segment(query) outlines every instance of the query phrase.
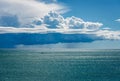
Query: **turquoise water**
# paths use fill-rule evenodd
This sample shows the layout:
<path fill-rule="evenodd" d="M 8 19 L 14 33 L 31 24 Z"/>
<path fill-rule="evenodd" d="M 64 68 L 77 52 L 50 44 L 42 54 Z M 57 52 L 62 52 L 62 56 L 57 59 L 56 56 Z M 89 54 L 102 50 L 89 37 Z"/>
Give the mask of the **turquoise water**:
<path fill-rule="evenodd" d="M 3 49 L 5 50 L 0 50 L 0 81 L 120 81 L 120 50 L 95 50 L 73 51 L 67 50 L 69 51 L 52 51 L 34 50 L 7 50 Z"/>

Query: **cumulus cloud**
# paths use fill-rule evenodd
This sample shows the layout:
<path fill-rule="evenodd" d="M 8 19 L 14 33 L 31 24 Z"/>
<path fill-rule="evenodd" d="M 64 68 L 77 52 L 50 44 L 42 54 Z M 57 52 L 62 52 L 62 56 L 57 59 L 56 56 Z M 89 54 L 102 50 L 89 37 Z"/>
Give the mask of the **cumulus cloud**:
<path fill-rule="evenodd" d="M 25 25 L 30 23 L 33 19 L 34 18 L 38 18 L 38 17 L 40 18 L 47 14 L 49 11 L 57 11 L 58 13 L 62 13 L 60 12 L 64 11 L 64 9 L 65 7 L 56 3 L 52 3 L 54 2 L 52 1 L 56 2 L 54 1 L 56 0 L 48 0 L 49 2 L 49 4 L 45 3 L 47 0 L 44 1 L 42 0 L 36 1 L 38 0 L 0 0 L 0 17 L 4 16 L 8 17 L 12 15 L 13 16 L 17 16 L 18 19 L 20 23 L 20 27 L 25 26 Z"/>
<path fill-rule="evenodd" d="M 74 17 L 75 16 L 65 18 L 59 14 L 55 12 L 52 12 L 48 13 L 48 15 L 44 16 L 45 17 L 34 21 L 33 24 L 34 25 L 39 25 L 44 24 L 48 27 L 46 28 L 59 29 L 76 29 L 87 30 L 85 31 L 89 30 L 92 31 L 97 30 L 104 24 L 97 22 L 86 22 L 80 18 Z"/>

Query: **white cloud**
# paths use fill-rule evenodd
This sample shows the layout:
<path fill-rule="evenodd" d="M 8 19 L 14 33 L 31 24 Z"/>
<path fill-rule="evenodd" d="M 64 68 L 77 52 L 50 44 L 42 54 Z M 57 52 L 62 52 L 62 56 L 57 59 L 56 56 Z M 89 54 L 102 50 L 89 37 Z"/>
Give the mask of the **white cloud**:
<path fill-rule="evenodd" d="M 37 25 L 46 24 L 47 28 L 58 29 L 80 29 L 86 31 L 95 31 L 99 29 L 103 24 L 98 22 L 86 22 L 80 18 L 74 17 L 75 16 L 65 18 L 59 14 L 55 12 L 52 12 L 48 13 L 48 15 L 44 16 L 45 17 L 34 21 L 33 25 Z"/>
<path fill-rule="evenodd" d="M 89 31 L 84 31 L 80 29 L 66 29 L 68 30 L 60 29 L 45 29 L 47 28 L 43 29 L 44 27 L 45 26 L 41 26 L 41 28 L 21 28 L 7 27 L 0 27 L 0 34 L 11 33 L 34 33 L 32 34 L 36 33 L 43 34 L 50 33 L 54 33 L 69 34 L 74 34 L 72 35 L 76 34 L 80 34 L 91 35 L 96 35 L 94 36 L 99 37 L 106 40 L 120 40 L 120 31 L 117 31 L 105 30 L 91 31 L 87 30 Z"/>
<path fill-rule="evenodd" d="M 120 22 L 120 19 L 118 19 L 114 21 Z"/>
<path fill-rule="evenodd" d="M 106 30 L 98 30 L 100 31 L 96 32 L 96 35 L 99 37 L 100 36 L 104 38 L 104 39 L 115 40 L 120 40 L 120 31 L 116 31 Z"/>
<path fill-rule="evenodd" d="M 79 18 L 72 16 L 74 17 L 69 17 L 65 19 L 65 24 L 69 27 L 67 28 L 74 29 L 81 29 L 95 31 L 93 30 L 98 30 L 103 24 L 102 23 L 94 22 L 86 22 Z"/>
<path fill-rule="evenodd" d="M 0 16 L 11 15 L 16 15 L 18 18 L 21 24 L 21 26 L 24 26 L 24 24 L 29 24 L 33 19 L 34 18 L 40 18 L 47 14 L 48 12 L 53 11 L 62 12 L 61 10 L 65 11 L 64 9 L 65 7 L 61 5 L 59 5 L 56 3 L 51 3 L 47 4 L 43 2 L 35 0 L 0 0 Z M 55 0 L 50 0 L 53 1 Z"/>

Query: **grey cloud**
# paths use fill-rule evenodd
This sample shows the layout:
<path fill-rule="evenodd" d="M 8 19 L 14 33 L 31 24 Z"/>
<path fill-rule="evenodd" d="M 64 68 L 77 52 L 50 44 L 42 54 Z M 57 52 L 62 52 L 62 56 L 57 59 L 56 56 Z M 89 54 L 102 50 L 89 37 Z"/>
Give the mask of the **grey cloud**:
<path fill-rule="evenodd" d="M 3 15 L 5 16 L 1 16 L 0 19 L 0 26 L 9 27 L 7 26 L 15 27 L 19 27 L 20 24 L 19 21 L 18 17 L 15 15 Z"/>

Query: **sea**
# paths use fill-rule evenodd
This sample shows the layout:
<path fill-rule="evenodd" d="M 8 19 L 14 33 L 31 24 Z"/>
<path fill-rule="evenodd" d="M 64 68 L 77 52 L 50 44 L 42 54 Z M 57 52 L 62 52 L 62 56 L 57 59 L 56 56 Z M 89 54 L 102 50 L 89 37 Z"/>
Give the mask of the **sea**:
<path fill-rule="evenodd" d="M 0 49 L 0 81 L 120 81 L 120 50 L 118 49 L 107 49 L 101 50 L 103 49 L 97 50 L 82 50 L 76 49 L 78 50 L 72 49 L 67 49 L 69 50 L 61 49 L 63 50 L 50 49 L 46 50 L 38 49 L 34 50 L 30 49 L 22 50 L 24 49 Z"/>

